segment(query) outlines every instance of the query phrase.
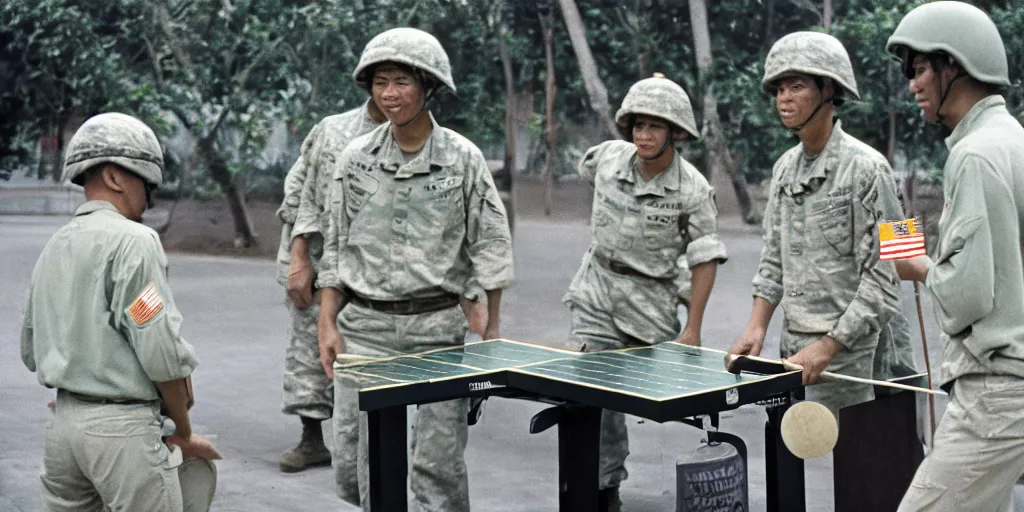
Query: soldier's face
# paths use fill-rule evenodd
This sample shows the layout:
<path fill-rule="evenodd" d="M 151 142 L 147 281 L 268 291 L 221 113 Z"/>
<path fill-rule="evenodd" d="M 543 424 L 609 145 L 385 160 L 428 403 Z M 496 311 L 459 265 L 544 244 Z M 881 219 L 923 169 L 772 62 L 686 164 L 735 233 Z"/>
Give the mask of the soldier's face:
<path fill-rule="evenodd" d="M 913 74 L 909 81 L 909 90 L 913 95 L 927 122 L 934 123 L 938 121 L 938 109 L 940 102 L 940 93 L 938 89 L 939 83 L 936 79 L 936 74 L 929 59 L 924 55 L 917 55 L 913 61 L 911 70 Z"/>
<path fill-rule="evenodd" d="M 371 92 L 374 101 L 386 117 L 395 124 L 401 125 L 418 115 L 423 106 L 424 100 L 424 90 L 421 84 L 412 74 L 405 70 L 391 67 L 374 72 Z"/>
<path fill-rule="evenodd" d="M 665 145 L 667 139 L 670 135 L 670 131 L 668 123 L 660 119 L 643 115 L 638 115 L 634 120 L 632 129 L 633 141 L 637 149 L 638 157 L 645 159 L 650 159 L 655 158 Z"/>
<path fill-rule="evenodd" d="M 776 107 L 783 125 L 790 129 L 807 121 L 821 101 L 821 93 L 812 78 L 804 76 L 795 76 L 782 79 L 776 85 Z"/>

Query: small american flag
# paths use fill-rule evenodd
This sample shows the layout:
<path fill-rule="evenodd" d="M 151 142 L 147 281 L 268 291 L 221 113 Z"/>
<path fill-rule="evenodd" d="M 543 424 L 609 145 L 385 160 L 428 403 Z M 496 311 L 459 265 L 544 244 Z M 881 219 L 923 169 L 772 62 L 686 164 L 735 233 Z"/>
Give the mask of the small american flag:
<path fill-rule="evenodd" d="M 915 219 L 905 219 L 907 220 L 879 224 L 878 228 L 880 247 L 879 260 L 890 260 L 905 259 L 925 255 L 926 251 L 924 234 L 917 231 Z"/>
<path fill-rule="evenodd" d="M 134 323 L 139 326 L 143 325 L 153 318 L 163 308 L 163 302 L 154 285 L 150 282 L 142 291 L 129 308 L 129 313 Z"/>

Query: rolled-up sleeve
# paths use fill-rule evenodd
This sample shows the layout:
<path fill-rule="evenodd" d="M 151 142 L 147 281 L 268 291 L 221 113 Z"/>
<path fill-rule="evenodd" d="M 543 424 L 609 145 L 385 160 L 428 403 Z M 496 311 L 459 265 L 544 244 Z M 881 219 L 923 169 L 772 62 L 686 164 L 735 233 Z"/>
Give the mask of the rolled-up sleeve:
<path fill-rule="evenodd" d="M 861 226 L 860 232 L 852 233 L 857 265 L 860 270 L 860 279 L 856 293 L 846 310 L 840 317 L 835 327 L 827 334 L 851 351 L 863 343 L 871 343 L 879 332 L 900 309 L 898 277 L 893 262 L 879 259 L 878 223 L 901 220 L 903 216 L 896 190 L 896 183 L 887 165 L 876 169 L 871 178 L 862 189 L 859 201 L 854 202 L 855 226 Z"/>
<path fill-rule="evenodd" d="M 763 221 L 763 244 L 756 273 L 753 279 L 753 297 L 760 297 L 774 305 L 778 305 L 781 301 L 783 296 L 783 274 L 781 256 L 780 206 L 779 196 L 780 191 L 774 179 L 769 188 L 769 194 Z"/>
<path fill-rule="evenodd" d="M 719 235 L 717 228 L 717 210 L 714 199 L 714 189 L 709 189 L 705 198 L 701 203 L 699 209 L 690 215 L 685 230 L 684 237 L 690 241 L 686 249 L 686 255 L 689 268 L 693 268 L 697 265 L 713 261 L 724 263 L 728 258 L 726 248 Z"/>
<path fill-rule="evenodd" d="M 469 179 L 466 190 L 466 239 L 469 259 L 472 265 L 471 279 L 486 291 L 507 288 L 513 278 L 514 270 L 510 230 L 506 211 L 489 172 L 482 154 L 476 153 L 471 156 L 466 174 Z"/>
<path fill-rule="evenodd" d="M 995 285 L 995 269 L 990 221 L 988 214 L 988 202 L 996 198 L 986 195 L 986 185 L 990 186 L 992 195 L 1007 194 L 1005 185 L 997 184 L 993 168 L 975 156 L 960 163 L 958 177 L 950 177 L 952 185 L 948 201 L 950 205 L 939 245 L 941 250 L 927 276 L 925 286 L 931 291 L 938 306 L 937 310 L 940 327 L 948 335 L 955 336 L 992 312 L 994 307 Z"/>
<path fill-rule="evenodd" d="M 300 155 L 287 174 L 284 181 L 284 198 L 276 213 L 279 219 L 286 224 L 295 224 L 301 202 L 302 193 L 312 169 L 312 163 L 316 161 L 314 154 L 321 130 L 319 123 L 310 132 L 304 140 L 301 146 Z"/>
<path fill-rule="evenodd" d="M 166 275 L 166 258 L 156 238 L 137 236 L 126 239 L 116 253 L 113 264 L 114 274 L 111 303 L 111 313 L 117 328 L 125 335 L 149 379 L 154 382 L 164 382 L 184 378 L 190 375 L 198 364 L 193 348 L 180 335 L 182 317 L 175 305 Z"/>
<path fill-rule="evenodd" d="M 607 141 L 603 143 L 589 148 L 581 159 L 578 165 L 579 176 L 592 185 L 594 185 L 597 173 L 600 166 L 600 162 L 608 147 L 613 143 L 618 141 Z"/>
<path fill-rule="evenodd" d="M 291 234 L 292 238 L 300 236 L 308 236 L 314 234 L 321 234 L 321 217 L 324 212 L 324 199 L 319 191 L 323 188 L 320 182 L 323 177 L 317 164 L 309 167 L 309 171 L 302 190 L 298 207 L 296 211 L 296 216 Z"/>
<path fill-rule="evenodd" d="M 347 147 L 337 160 L 335 169 L 331 173 L 332 178 L 324 201 L 326 208 L 324 214 L 327 218 L 326 231 L 323 235 L 323 251 L 316 286 L 321 289 L 328 288 L 343 289 L 339 271 L 341 251 L 348 245 L 349 221 L 345 208 L 345 182 L 344 175 L 351 159 L 351 151 Z"/>
<path fill-rule="evenodd" d="M 32 310 L 32 293 L 30 289 L 25 302 L 25 309 L 22 326 L 20 340 L 20 349 L 22 361 L 31 372 L 36 372 L 33 319 Z"/>

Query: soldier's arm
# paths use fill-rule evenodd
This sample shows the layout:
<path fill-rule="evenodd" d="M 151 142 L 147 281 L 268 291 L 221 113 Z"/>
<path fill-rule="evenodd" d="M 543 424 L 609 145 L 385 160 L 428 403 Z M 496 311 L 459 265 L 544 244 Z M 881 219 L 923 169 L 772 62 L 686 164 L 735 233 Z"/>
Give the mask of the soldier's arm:
<path fill-rule="evenodd" d="M 301 146 L 300 155 L 287 174 L 284 183 L 284 198 L 277 212 L 279 219 L 286 224 L 295 224 L 301 199 L 302 192 L 311 171 L 311 163 L 315 161 L 315 148 L 321 129 L 319 123 L 311 131 L 304 140 Z"/>
<path fill-rule="evenodd" d="M 781 301 L 783 296 L 783 272 L 781 256 L 781 206 L 778 196 L 780 192 L 774 179 L 769 189 L 769 194 L 762 226 L 763 236 L 763 244 L 756 273 L 752 281 L 754 298 L 751 315 L 748 325 L 748 329 L 754 327 L 762 332 L 766 331 L 775 309 Z"/>
<path fill-rule="evenodd" d="M 27 295 L 25 309 L 20 338 L 20 350 L 23 363 L 32 372 L 36 372 L 36 366 L 34 348 L 34 342 L 33 321 L 31 299 L 32 296 L 31 291 Z"/>
<path fill-rule="evenodd" d="M 724 243 L 720 239 L 717 228 L 717 210 L 714 199 L 714 191 L 709 187 L 705 198 L 702 202 L 699 209 L 688 216 L 683 235 L 689 242 L 685 249 L 688 265 L 691 270 L 691 297 L 686 329 L 696 333 L 700 332 L 704 312 L 714 284 L 718 265 L 727 261 L 728 257 Z"/>
<path fill-rule="evenodd" d="M 860 230 L 852 233 L 855 260 L 860 270 L 860 281 L 854 298 L 833 329 L 827 334 L 847 350 L 851 350 L 861 343 L 872 339 L 889 321 L 893 314 L 900 314 L 899 280 L 892 262 L 879 259 L 878 223 L 902 219 L 902 214 L 893 175 L 887 164 L 881 164 L 860 188 L 858 195 L 852 202 L 855 228 L 860 226 Z"/>
<path fill-rule="evenodd" d="M 117 328 L 123 333 L 135 352 L 144 371 L 161 393 L 163 405 L 167 413 L 175 422 L 178 434 L 187 440 L 192 434 L 187 411 L 191 399 L 186 381 L 198 364 L 192 347 L 180 335 L 181 316 L 176 307 L 166 276 L 166 259 L 156 238 L 134 237 L 126 240 L 118 250 L 113 263 L 113 288 L 111 296 L 111 314 Z"/>
<path fill-rule="evenodd" d="M 308 173 L 302 188 L 298 207 L 296 211 L 296 218 L 292 232 L 293 241 L 300 239 L 305 239 L 314 234 L 322 236 L 319 221 L 324 211 L 324 199 L 319 191 L 322 190 L 321 180 L 324 179 L 321 160 L 317 158 L 307 162 Z M 310 152 L 319 154 L 319 147 Z"/>
<path fill-rule="evenodd" d="M 936 255 L 936 260 L 927 273 L 925 285 L 932 293 L 938 305 L 939 325 L 950 336 L 958 334 L 992 312 L 994 307 L 995 263 L 992 247 L 993 236 L 989 215 L 990 206 L 997 201 L 1012 201 L 1006 186 L 989 163 L 978 156 L 970 156 L 951 164 L 958 169 L 957 176 L 947 176 L 951 181 L 948 215 L 941 238 L 942 252 Z"/>
<path fill-rule="evenodd" d="M 594 185 L 601 158 L 604 154 L 610 142 L 606 142 L 589 148 L 581 159 L 578 165 L 578 171 L 581 177 L 591 185 Z"/>
<path fill-rule="evenodd" d="M 478 151 L 471 156 L 465 176 L 466 218 L 466 245 L 471 265 L 472 280 L 487 292 L 488 323 L 485 337 L 496 337 L 499 329 L 501 290 L 508 286 L 513 276 L 513 262 L 510 230 L 506 212 L 482 155 Z"/>

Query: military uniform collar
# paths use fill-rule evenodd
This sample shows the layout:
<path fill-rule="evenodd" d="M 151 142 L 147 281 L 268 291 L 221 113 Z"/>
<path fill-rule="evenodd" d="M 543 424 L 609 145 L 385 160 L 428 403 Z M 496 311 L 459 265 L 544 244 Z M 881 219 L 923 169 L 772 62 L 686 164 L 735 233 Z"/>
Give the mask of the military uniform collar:
<path fill-rule="evenodd" d="M 950 136 L 945 139 L 946 147 L 951 150 L 960 140 L 976 129 L 983 115 L 990 110 L 1000 108 L 1005 109 L 1005 99 L 999 94 L 988 96 L 975 104 L 953 130 Z"/>
<path fill-rule="evenodd" d="M 120 212 L 110 202 L 103 200 L 92 200 L 84 203 L 78 207 L 74 215 L 77 216 L 85 215 L 103 210 L 109 210 L 121 216 Z"/>
<path fill-rule="evenodd" d="M 832 132 L 824 148 L 809 168 L 805 169 L 800 165 L 799 160 L 792 166 L 784 171 L 789 175 L 783 177 L 781 181 L 781 187 L 784 193 L 790 196 L 795 196 L 812 192 L 816 187 L 815 182 L 820 182 L 826 179 L 829 171 L 837 168 L 842 155 L 842 143 L 846 136 L 841 127 L 841 121 L 836 121 L 832 128 Z M 803 155 L 803 142 L 797 146 L 798 158 Z"/>
<path fill-rule="evenodd" d="M 681 156 L 676 152 L 670 166 L 651 180 L 645 183 L 640 176 L 639 161 L 635 148 L 629 154 L 628 165 L 618 165 L 615 174 L 615 178 L 634 185 L 633 196 L 648 195 L 655 195 L 663 197 L 668 195 L 667 191 L 679 191 L 682 173 Z"/>
<path fill-rule="evenodd" d="M 392 123 L 388 120 L 378 128 L 375 136 L 370 139 L 364 148 L 365 152 L 376 156 L 378 162 L 383 170 L 396 173 L 396 178 L 403 178 L 418 174 L 425 174 L 442 167 L 451 166 L 455 163 L 456 154 L 445 147 L 445 134 L 442 127 L 437 123 L 432 114 L 428 111 L 432 127 L 431 133 L 423 148 L 406 164 L 401 150 L 391 132 Z"/>

